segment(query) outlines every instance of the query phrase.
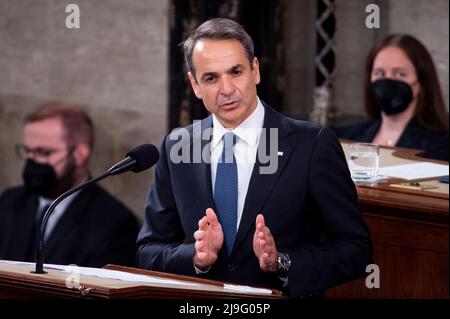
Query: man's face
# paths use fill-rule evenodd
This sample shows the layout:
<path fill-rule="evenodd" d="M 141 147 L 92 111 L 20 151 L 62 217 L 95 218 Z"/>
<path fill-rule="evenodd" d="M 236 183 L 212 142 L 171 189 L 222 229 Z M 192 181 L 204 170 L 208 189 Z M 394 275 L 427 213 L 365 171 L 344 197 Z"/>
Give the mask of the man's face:
<path fill-rule="evenodd" d="M 24 143 L 27 149 L 31 151 L 29 157 L 39 164 L 49 164 L 54 168 L 57 178 L 61 178 L 63 176 L 74 167 L 68 167 L 74 165 L 70 149 L 65 140 L 64 135 L 64 130 L 60 118 L 50 118 L 40 121 L 26 124 L 24 131 Z M 34 152 L 35 155 L 30 155 Z"/>
<path fill-rule="evenodd" d="M 236 40 L 201 40 L 196 43 L 193 52 L 193 63 L 195 71 L 195 76 L 189 72 L 189 78 L 195 94 L 198 98 L 203 100 L 204 105 L 209 112 L 215 114 L 220 123 L 227 128 L 234 128 L 241 124 L 255 109 L 257 105 L 257 99 L 256 86 L 260 81 L 259 67 L 258 60 L 254 57 L 251 68 L 245 52 L 244 48 L 240 42 Z"/>

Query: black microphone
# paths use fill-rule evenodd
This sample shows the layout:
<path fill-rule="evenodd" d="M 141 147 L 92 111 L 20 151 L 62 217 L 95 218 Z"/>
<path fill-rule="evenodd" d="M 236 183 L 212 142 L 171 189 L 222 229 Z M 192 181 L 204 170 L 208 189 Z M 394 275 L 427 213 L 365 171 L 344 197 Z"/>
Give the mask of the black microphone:
<path fill-rule="evenodd" d="M 40 225 L 39 242 L 37 248 L 35 271 L 31 273 L 42 274 L 48 273 L 43 270 L 44 237 L 46 226 L 49 218 L 58 204 L 64 199 L 70 195 L 82 189 L 94 184 L 107 177 L 120 174 L 131 170 L 136 173 L 147 169 L 156 164 L 159 159 L 159 153 L 157 147 L 151 144 L 144 144 L 134 148 L 126 154 L 125 158 L 113 166 L 105 173 L 95 178 L 89 180 L 69 190 L 62 194 L 54 200 L 46 211 Z"/>
<path fill-rule="evenodd" d="M 134 148 L 126 154 L 126 158 L 111 167 L 107 172 L 110 175 L 117 175 L 125 172 L 130 170 L 136 173 L 147 169 L 154 165 L 158 161 L 159 157 L 159 153 L 157 148 L 151 144 L 144 144 Z"/>

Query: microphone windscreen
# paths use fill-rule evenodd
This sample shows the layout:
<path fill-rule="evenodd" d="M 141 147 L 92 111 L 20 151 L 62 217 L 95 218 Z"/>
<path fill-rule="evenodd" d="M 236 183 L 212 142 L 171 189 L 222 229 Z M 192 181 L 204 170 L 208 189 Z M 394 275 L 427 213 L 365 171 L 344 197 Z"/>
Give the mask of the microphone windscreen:
<path fill-rule="evenodd" d="M 159 159 L 159 152 L 157 147 L 151 144 L 144 144 L 134 148 L 125 155 L 128 156 L 137 161 L 132 170 L 134 172 L 140 172 L 147 169 L 156 164 Z"/>

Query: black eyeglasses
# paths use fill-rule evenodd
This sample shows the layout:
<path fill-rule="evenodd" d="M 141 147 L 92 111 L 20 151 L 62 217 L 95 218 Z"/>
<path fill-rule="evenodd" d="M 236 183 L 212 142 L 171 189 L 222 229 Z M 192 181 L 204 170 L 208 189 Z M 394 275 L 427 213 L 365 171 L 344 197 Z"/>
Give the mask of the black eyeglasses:
<path fill-rule="evenodd" d="M 29 158 L 36 158 L 47 159 L 53 154 L 59 151 L 64 150 L 62 149 L 54 149 L 40 148 L 40 147 L 32 149 L 22 144 L 20 144 L 15 146 L 16 154 L 17 155 L 19 159 L 21 159 L 25 160 Z M 69 148 L 70 152 L 72 148 Z"/>

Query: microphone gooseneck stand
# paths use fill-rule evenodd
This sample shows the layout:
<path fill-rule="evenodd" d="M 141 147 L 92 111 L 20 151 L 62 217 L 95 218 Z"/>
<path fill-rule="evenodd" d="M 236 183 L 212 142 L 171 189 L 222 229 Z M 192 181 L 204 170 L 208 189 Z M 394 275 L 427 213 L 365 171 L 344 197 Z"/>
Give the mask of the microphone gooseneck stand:
<path fill-rule="evenodd" d="M 91 179 L 85 183 L 83 183 L 72 189 L 64 193 L 54 200 L 45 213 L 41 224 L 40 229 L 39 240 L 37 248 L 36 261 L 35 271 L 32 271 L 32 273 L 40 274 L 44 274 L 48 272 L 43 270 L 43 256 L 45 243 L 44 242 L 44 235 L 48 220 L 55 208 L 62 200 L 81 189 L 89 186 L 109 176 L 111 174 L 108 170 L 107 172 L 95 178 Z"/>
<path fill-rule="evenodd" d="M 62 194 L 54 200 L 46 211 L 42 220 L 40 227 L 38 244 L 36 248 L 36 261 L 35 270 L 30 272 L 37 274 L 44 274 L 46 273 L 43 268 L 45 241 L 45 231 L 49 217 L 53 212 L 56 206 L 64 199 L 70 195 L 99 181 L 109 176 L 121 174 L 130 170 L 136 173 L 147 169 L 154 165 L 158 161 L 159 157 L 158 149 L 153 144 L 144 144 L 135 148 L 126 154 L 127 157 L 122 160 L 108 169 L 108 171 L 97 177 L 89 180 L 69 190 Z"/>

